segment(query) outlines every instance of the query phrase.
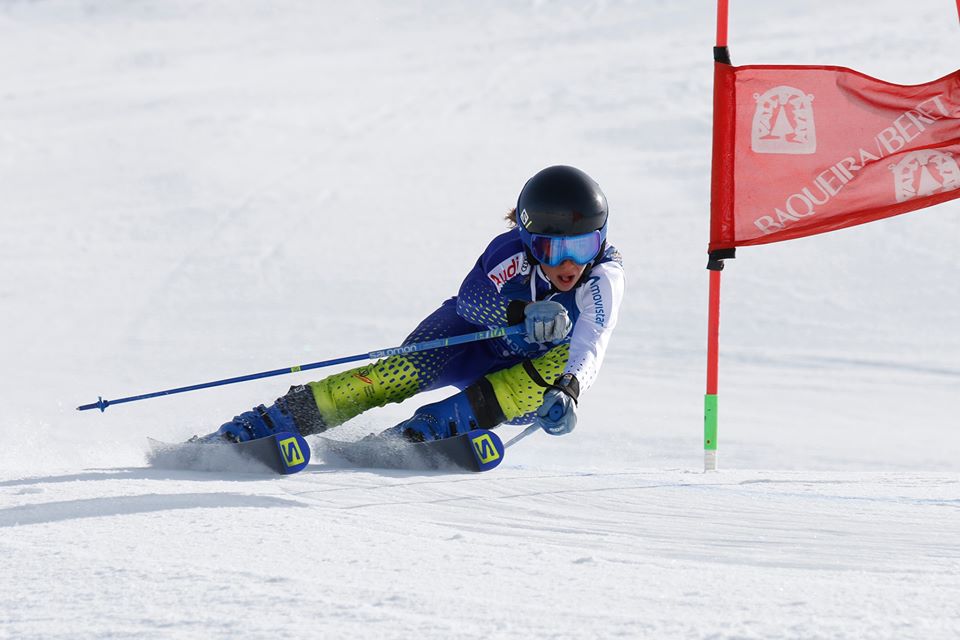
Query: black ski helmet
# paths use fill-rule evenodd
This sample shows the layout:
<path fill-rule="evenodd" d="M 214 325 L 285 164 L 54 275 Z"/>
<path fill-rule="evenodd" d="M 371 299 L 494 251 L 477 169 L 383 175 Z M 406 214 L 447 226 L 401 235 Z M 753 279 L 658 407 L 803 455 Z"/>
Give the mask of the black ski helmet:
<path fill-rule="evenodd" d="M 519 232 L 528 251 L 532 251 L 531 242 L 535 235 L 560 237 L 581 235 L 596 231 L 600 232 L 601 242 L 605 241 L 608 215 L 608 206 L 606 198 L 599 186 L 589 175 L 571 166 L 557 165 L 541 170 L 527 181 L 519 195 L 516 213 Z"/>

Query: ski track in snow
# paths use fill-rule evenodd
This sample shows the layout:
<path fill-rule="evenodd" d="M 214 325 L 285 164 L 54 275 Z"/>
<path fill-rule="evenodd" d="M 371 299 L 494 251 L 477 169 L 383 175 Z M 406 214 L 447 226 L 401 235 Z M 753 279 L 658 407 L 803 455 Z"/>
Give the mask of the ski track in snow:
<path fill-rule="evenodd" d="M 700 474 L 714 14 L 712 4 L 654 1 L 329 4 L 308 1 L 0 2 L 0 302 L 3 312 L 0 448 L 0 638 L 756 638 L 960 638 L 960 443 L 956 407 L 960 391 L 960 300 L 955 246 L 960 224 L 955 203 L 824 236 L 741 251 L 723 274 L 719 473 Z M 179 442 L 314 377 L 300 374 L 77 414 L 78 404 L 394 346 L 458 286 L 530 174 L 556 162 L 578 165 L 599 179 L 612 205 L 611 238 L 625 256 L 628 295 L 602 376 L 581 403 L 578 430 L 562 439 L 536 434 L 509 450 L 502 467 L 482 475 L 365 470 L 324 463 L 322 456 L 296 477 L 177 471 L 147 465 L 145 436 Z M 895 83 L 921 83 L 955 70 L 960 40 L 953 6 L 937 1 L 855 3 L 742 1 L 730 8 L 734 63 L 840 64 Z M 336 438 L 350 440 L 394 424 L 435 393 L 370 412 L 337 429 Z"/>
<path fill-rule="evenodd" d="M 74 594 L 58 611 L 93 634 L 134 628 L 147 637 L 192 637 L 198 626 L 217 637 L 275 631 L 282 637 L 331 633 L 403 637 L 413 633 L 478 637 L 493 635 L 560 637 L 604 636 L 857 637 L 923 633 L 947 638 L 958 629 L 948 615 L 959 578 L 956 527 L 960 490 L 955 474 L 733 471 L 710 474 L 648 470 L 595 473 L 550 473 L 509 469 L 483 476 L 327 471 L 315 464 L 301 475 L 281 480 L 238 474 L 226 477 L 145 469 L 107 470 L 0 482 L 0 530 L 20 533 L 0 544 L 23 588 L 4 594 L 7 630 L 16 638 L 40 631 L 49 637 L 69 637 L 71 632 L 21 606 L 35 598 Z M 84 593 L 96 594 L 97 616 L 91 616 L 74 592 L 76 575 L 86 575 Z M 495 587 L 491 594 L 474 594 L 467 605 L 439 606 L 454 594 Z M 135 578 L 151 583 L 114 602 L 108 596 Z M 284 606 L 263 608 L 262 595 L 281 596 Z M 711 615 L 676 615 L 687 610 L 711 610 Z M 37 558 L 40 549 L 56 560 Z"/>

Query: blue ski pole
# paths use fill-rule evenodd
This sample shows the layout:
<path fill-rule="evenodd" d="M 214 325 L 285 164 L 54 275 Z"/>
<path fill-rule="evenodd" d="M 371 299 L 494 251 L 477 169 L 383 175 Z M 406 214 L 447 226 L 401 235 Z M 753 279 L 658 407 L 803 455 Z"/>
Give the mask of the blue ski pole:
<path fill-rule="evenodd" d="M 527 437 L 541 428 L 539 424 L 534 423 L 528 426 L 519 434 L 514 437 L 504 444 L 504 448 L 508 448 Z M 549 417 L 555 421 L 559 420 L 562 416 L 564 411 L 562 406 L 558 404 L 554 404 L 549 411 Z"/>
<path fill-rule="evenodd" d="M 98 396 L 98 402 L 79 406 L 77 410 L 82 411 L 98 408 L 102 413 L 108 406 L 224 385 L 287 374 L 368 359 L 375 359 L 395 355 L 401 355 L 455 345 L 524 333 L 524 325 L 520 324 L 504 328 L 498 328 L 457 336 L 437 339 L 369 352 L 361 354 L 257 373 L 165 390 L 111 400 L 106 400 Z"/>
<path fill-rule="evenodd" d="M 504 448 L 508 448 L 540 429 L 540 426 L 536 424 L 531 424 L 525 428 L 522 432 L 514 437 L 504 444 Z M 555 417 L 559 419 L 560 415 Z"/>

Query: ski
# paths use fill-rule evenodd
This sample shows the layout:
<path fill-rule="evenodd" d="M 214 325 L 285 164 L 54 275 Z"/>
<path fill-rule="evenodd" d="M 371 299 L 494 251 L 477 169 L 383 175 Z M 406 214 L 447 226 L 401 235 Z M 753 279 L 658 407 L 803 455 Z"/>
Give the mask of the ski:
<path fill-rule="evenodd" d="M 264 438 L 238 443 L 223 441 L 201 441 L 197 439 L 180 443 L 163 442 L 148 438 L 150 449 L 148 460 L 154 467 L 190 470 L 257 473 L 267 470 L 277 474 L 288 475 L 302 470 L 310 461 L 311 453 L 309 445 L 299 434 L 281 432 Z"/>
<path fill-rule="evenodd" d="M 374 435 L 355 442 L 348 442 L 319 437 L 313 438 L 314 448 L 323 454 L 331 454 L 356 467 L 410 470 L 446 470 L 480 472 L 495 468 L 503 459 L 505 447 L 495 432 L 479 429 L 441 440 L 417 443 Z M 217 440 L 209 441 L 193 440 L 180 443 L 163 442 L 148 438 L 149 446 L 148 461 L 155 467 L 186 470 L 253 473 L 268 471 L 284 475 L 296 473 L 306 467 L 311 458 L 311 447 L 299 434 L 279 433 L 264 438 L 238 443 Z"/>
<path fill-rule="evenodd" d="M 355 466 L 373 468 L 413 470 L 456 470 L 479 472 L 490 470 L 499 465 L 504 456 L 504 447 L 499 437 L 493 431 L 478 429 L 440 440 L 415 443 L 395 438 L 386 438 L 374 435 L 355 442 L 344 442 L 321 437 L 315 440 L 315 448 L 322 454 L 331 453 Z"/>

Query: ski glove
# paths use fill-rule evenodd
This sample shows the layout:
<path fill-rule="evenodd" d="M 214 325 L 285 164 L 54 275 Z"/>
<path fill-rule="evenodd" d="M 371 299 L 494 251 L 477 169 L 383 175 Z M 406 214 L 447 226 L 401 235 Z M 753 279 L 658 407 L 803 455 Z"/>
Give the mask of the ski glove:
<path fill-rule="evenodd" d="M 565 338 L 572 328 L 572 324 L 565 308 L 560 303 L 549 300 L 532 302 L 524 308 L 526 338 L 528 342 L 542 343 L 559 341 Z"/>
<path fill-rule="evenodd" d="M 579 383 L 573 374 L 564 374 L 557 379 L 556 383 L 545 392 L 543 402 L 536 412 L 535 423 L 550 435 L 564 435 L 571 432 L 575 428 L 577 420 L 576 413 L 576 405 L 579 392 Z"/>

